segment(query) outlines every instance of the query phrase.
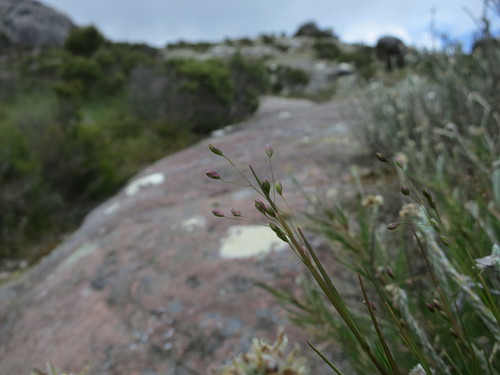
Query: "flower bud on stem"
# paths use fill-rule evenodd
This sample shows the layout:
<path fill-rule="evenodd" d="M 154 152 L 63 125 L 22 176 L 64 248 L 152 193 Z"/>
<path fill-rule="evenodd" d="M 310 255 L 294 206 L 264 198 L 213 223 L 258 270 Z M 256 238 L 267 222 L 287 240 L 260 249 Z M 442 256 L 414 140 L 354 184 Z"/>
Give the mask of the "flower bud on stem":
<path fill-rule="evenodd" d="M 222 152 L 219 148 L 216 147 L 211 144 L 209 144 L 209 147 L 210 151 L 216 155 L 220 156 L 224 156 Z"/>

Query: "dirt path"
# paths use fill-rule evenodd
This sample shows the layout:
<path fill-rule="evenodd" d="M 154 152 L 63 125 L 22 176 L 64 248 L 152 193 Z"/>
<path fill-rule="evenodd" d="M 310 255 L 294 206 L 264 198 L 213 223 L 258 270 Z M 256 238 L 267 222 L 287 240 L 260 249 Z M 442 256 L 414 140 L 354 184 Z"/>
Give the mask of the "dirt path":
<path fill-rule="evenodd" d="M 304 335 L 289 324 L 283 311 L 271 297 L 253 284 L 251 280 L 261 280 L 275 286 L 293 286 L 302 269 L 297 259 L 272 236 L 245 227 L 233 228 L 234 222 L 216 218 L 210 212 L 216 207 L 228 212 L 233 207 L 254 216 L 253 202 L 256 197 L 251 190 L 239 188 L 206 178 L 203 172 L 214 169 L 227 179 L 238 179 L 237 174 L 224 160 L 208 152 L 208 144 L 213 143 L 245 169 L 250 162 L 263 177 L 269 177 L 264 145 L 272 144 L 275 176 L 282 181 L 287 199 L 298 210 L 304 208 L 304 196 L 293 188 L 291 175 L 299 181 L 304 191 L 313 193 L 317 188 L 350 189 L 350 182 L 346 176 L 351 158 L 360 153 L 360 146 L 353 138 L 341 114 L 350 108 L 347 102 L 316 104 L 307 101 L 266 97 L 255 117 L 219 137 L 209 139 L 159 161 L 142 171 L 122 191 L 89 214 L 79 230 L 38 265 L 14 282 L 0 288 L 0 374 L 27 374 L 32 367 L 42 367 L 49 359 L 66 370 L 76 371 L 89 361 L 92 375 L 109 374 L 203 374 L 249 346 L 253 336 L 273 338 L 279 326 L 285 326 L 292 339 L 304 343 Z M 322 365 L 316 365 L 313 374 L 329 373 Z"/>

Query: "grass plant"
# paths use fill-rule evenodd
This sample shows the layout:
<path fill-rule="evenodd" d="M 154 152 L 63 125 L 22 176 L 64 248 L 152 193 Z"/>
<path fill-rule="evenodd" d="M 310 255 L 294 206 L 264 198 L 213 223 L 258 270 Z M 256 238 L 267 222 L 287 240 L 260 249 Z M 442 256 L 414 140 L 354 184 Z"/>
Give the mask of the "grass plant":
<path fill-rule="evenodd" d="M 288 244 L 308 271 L 308 276 L 298 284 L 299 291 L 279 290 L 262 285 L 286 306 L 294 323 L 307 328 L 324 349 L 320 352 L 315 344 L 309 344 L 331 367 L 335 373 L 424 374 L 500 374 L 500 126 L 498 65 L 483 56 L 456 54 L 433 57 L 425 69 L 408 74 L 399 82 L 390 87 L 377 86 L 370 91 L 372 119 L 361 127 L 365 142 L 387 169 L 396 172 L 402 187 L 391 199 L 404 200 L 398 218 L 391 218 L 379 208 L 385 203 L 377 194 L 360 194 L 356 210 L 336 202 L 320 202 L 309 217 L 308 228 L 326 238 L 336 250 L 330 254 L 333 260 L 328 262 L 313 249 L 283 197 L 283 186 L 273 177 L 271 160 L 273 150 L 267 145 L 266 152 L 270 162 L 270 179 L 261 179 L 250 166 L 249 177 L 238 169 L 242 182 L 229 181 L 252 188 L 258 195 L 255 206 L 271 229 Z M 342 280 L 332 277 L 330 268 L 333 261 L 355 275 L 354 293 L 344 290 Z M 340 348 L 351 364 L 347 370 L 336 366 L 329 353 Z M 226 216 L 221 210 L 214 210 L 214 215 L 239 220 L 251 220 L 234 214 Z M 225 158 L 236 168 L 231 159 L 215 146 L 209 146 L 213 153 Z M 211 179 L 224 180 L 216 171 L 206 173 Z"/>
<path fill-rule="evenodd" d="M 243 181 L 227 181 L 214 170 L 206 173 L 209 178 L 252 188 L 260 198 L 255 200 L 255 207 L 271 230 L 282 240 L 286 242 L 306 268 L 314 284 L 308 283 L 302 297 L 295 297 L 293 293 L 266 288 L 289 307 L 296 320 L 323 330 L 326 339 L 334 342 L 340 340 L 356 373 L 374 372 L 382 374 L 403 374 L 418 371 L 430 375 L 435 373 L 454 374 L 497 374 L 500 363 L 497 353 L 500 336 L 499 326 L 500 318 L 495 276 L 491 281 L 484 273 L 484 267 L 478 265 L 493 257 L 486 267 L 493 266 L 497 247 L 482 250 L 482 258 L 474 257 L 466 246 L 455 241 L 448 229 L 448 223 L 431 193 L 427 189 L 419 190 L 407 183 L 402 189 L 402 194 L 414 201 L 413 209 L 404 214 L 407 218 L 387 224 L 387 230 L 391 232 L 406 225 L 414 237 L 411 245 L 415 253 L 408 259 L 401 258 L 397 252 L 388 253 L 384 251 L 384 244 L 369 222 L 359 224 L 356 234 L 349 226 L 349 215 L 340 207 L 328 218 L 337 230 L 333 230 L 332 240 L 342 243 L 354 262 L 344 265 L 356 272 L 360 293 L 356 296 L 345 296 L 296 222 L 283 195 L 283 185 L 273 177 L 271 159 L 274 150 L 268 145 L 265 151 L 270 163 L 270 179 L 259 177 L 250 165 L 249 178 L 217 147 L 210 145 L 211 152 L 226 159 L 238 171 Z M 214 216 L 235 220 L 254 221 L 233 208 L 229 216 L 219 209 L 213 209 Z M 381 203 L 379 198 L 364 199 L 366 209 L 372 210 L 371 214 L 361 213 L 361 217 L 377 218 L 372 211 Z M 318 350 L 313 343 L 308 344 L 326 361 L 337 374 L 345 373 L 329 360 L 327 354 Z M 406 275 L 404 271 L 409 267 L 404 265 L 415 258 L 421 267 L 415 273 Z M 394 160 L 394 167 L 400 171 L 405 182 L 404 166 L 400 160 Z M 379 159 L 387 163 L 387 159 L 379 153 Z M 381 258 L 388 263 L 380 263 Z"/>

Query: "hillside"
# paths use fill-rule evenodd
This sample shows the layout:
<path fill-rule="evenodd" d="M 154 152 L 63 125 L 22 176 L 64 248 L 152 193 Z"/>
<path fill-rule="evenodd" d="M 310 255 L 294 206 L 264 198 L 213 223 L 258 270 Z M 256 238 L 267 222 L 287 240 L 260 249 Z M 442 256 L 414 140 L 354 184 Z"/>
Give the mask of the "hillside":
<path fill-rule="evenodd" d="M 37 1 L 29 0 L 0 0 L 0 55 L 3 50 L 25 48 L 38 48 L 46 46 L 62 46 L 70 32 L 75 26 L 71 20 L 65 15 Z"/>

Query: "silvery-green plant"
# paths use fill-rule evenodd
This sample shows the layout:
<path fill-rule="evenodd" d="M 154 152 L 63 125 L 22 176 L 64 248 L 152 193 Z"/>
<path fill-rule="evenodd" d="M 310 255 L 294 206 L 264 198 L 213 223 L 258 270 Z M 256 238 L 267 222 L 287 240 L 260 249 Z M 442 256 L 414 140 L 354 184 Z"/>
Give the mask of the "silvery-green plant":
<path fill-rule="evenodd" d="M 265 340 L 254 338 L 250 350 L 246 353 L 239 354 L 228 364 L 224 366 L 218 371 L 213 374 L 222 375 L 307 375 L 310 373 L 307 361 L 304 357 L 299 356 L 297 347 L 287 352 L 288 338 L 281 329 L 276 339 L 273 343 L 269 343 Z"/>
<path fill-rule="evenodd" d="M 228 181 L 213 170 L 205 174 L 210 178 L 253 188 L 260 197 L 254 201 L 256 210 L 279 238 L 287 243 L 307 269 L 314 283 L 307 286 L 309 291 L 301 300 L 290 294 L 267 287 L 268 290 L 297 311 L 297 315 L 323 327 L 335 339 L 335 335 L 345 339 L 345 344 L 355 348 L 350 352 L 352 365 L 362 373 L 369 371 L 381 374 L 403 374 L 407 372 L 427 374 L 497 374 L 500 361 L 497 356 L 500 318 L 497 291 L 492 282 L 483 275 L 483 269 L 477 264 L 496 264 L 496 252 L 491 253 L 491 258 L 474 258 L 463 244 L 454 240 L 447 227 L 447 219 L 441 214 L 438 202 L 428 189 L 417 189 L 410 179 L 406 178 L 404 161 L 400 158 L 393 161 L 393 165 L 400 173 L 404 184 L 401 193 L 413 202 L 412 210 L 406 206 L 407 219 L 391 222 L 386 227 L 390 232 L 406 227 L 410 229 L 422 268 L 417 275 L 403 275 L 409 268 L 400 254 L 392 254 L 398 261 L 381 267 L 377 257 L 384 245 L 366 219 L 376 220 L 377 209 L 384 201 L 375 195 L 363 197 L 362 206 L 372 214 L 361 213 L 357 233 L 350 227 L 349 214 L 339 206 L 329 219 L 335 222 L 332 239 L 344 245 L 347 251 L 357 255 L 360 259 L 352 268 L 356 271 L 360 292 L 356 298 L 344 296 L 290 213 L 290 209 L 283 195 L 284 186 L 275 180 L 271 162 L 273 150 L 269 145 L 265 149 L 271 168 L 271 179 L 260 178 L 250 165 L 250 179 L 217 147 L 209 145 L 211 152 L 226 159 L 238 172 L 244 182 Z M 309 344 L 338 375 L 343 373 L 325 354 Z M 214 216 L 244 220 L 238 210 L 233 209 L 231 218 L 216 208 Z M 378 159 L 388 164 L 389 159 L 378 153 Z"/>

